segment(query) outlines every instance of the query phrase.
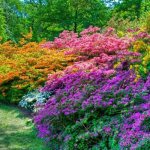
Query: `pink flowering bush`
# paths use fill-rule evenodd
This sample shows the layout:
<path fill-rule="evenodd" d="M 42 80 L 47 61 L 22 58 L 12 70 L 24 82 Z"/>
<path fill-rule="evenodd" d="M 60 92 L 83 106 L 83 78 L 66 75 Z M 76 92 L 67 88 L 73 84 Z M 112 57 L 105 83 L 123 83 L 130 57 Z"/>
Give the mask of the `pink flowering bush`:
<path fill-rule="evenodd" d="M 87 29 L 81 32 L 79 36 L 75 33 L 71 31 L 66 31 L 62 32 L 58 38 L 57 38 L 52 42 L 48 42 L 42 45 L 42 47 L 51 48 L 66 49 L 66 54 L 74 54 L 78 56 L 79 61 L 85 61 L 87 60 L 93 63 L 97 64 L 102 67 L 108 67 L 109 63 L 109 62 L 116 61 L 116 59 L 123 59 L 125 55 L 126 56 L 136 56 L 140 54 L 131 52 L 129 52 L 128 49 L 131 45 L 131 43 L 132 39 L 128 38 L 120 38 L 114 33 L 114 29 L 110 28 L 107 29 L 104 33 L 100 33 L 100 29 L 92 26 Z"/>

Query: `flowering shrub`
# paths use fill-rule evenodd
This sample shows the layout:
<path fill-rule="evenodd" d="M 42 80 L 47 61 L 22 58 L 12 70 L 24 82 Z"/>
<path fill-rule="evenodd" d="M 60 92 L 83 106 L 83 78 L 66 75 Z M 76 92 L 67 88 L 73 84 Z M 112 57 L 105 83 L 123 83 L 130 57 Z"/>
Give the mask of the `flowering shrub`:
<path fill-rule="evenodd" d="M 48 42 L 42 45 L 43 47 L 50 48 L 68 49 L 68 51 L 66 51 L 66 54 L 73 54 L 77 55 L 79 60 L 82 61 L 89 60 L 99 64 L 103 66 L 108 65 L 108 62 L 111 62 L 116 60 L 117 58 L 121 59 L 123 56 L 128 55 L 126 56 L 133 55 L 135 56 L 139 54 L 137 53 L 133 53 L 128 51 L 128 49 L 131 45 L 131 41 L 133 41 L 129 38 L 120 38 L 114 33 L 114 29 L 110 28 L 109 28 L 104 32 L 106 33 L 99 33 L 100 29 L 96 27 L 90 27 L 81 32 L 79 38 L 76 33 L 71 32 L 67 31 L 62 32 L 58 38 L 57 38 L 52 42 Z"/>
<path fill-rule="evenodd" d="M 71 64 L 75 59 L 76 58 L 71 55 L 66 56 L 63 51 L 65 50 L 59 51 L 56 49 L 52 49 L 48 50 L 40 47 L 41 43 L 40 44 L 33 42 L 26 43 L 23 41 L 20 46 L 7 42 L 3 44 L 0 44 L 0 65 L 1 63 L 0 70 L 0 100 L 7 102 L 16 102 L 20 101 L 20 98 L 29 90 L 35 89 L 44 83 L 47 77 L 47 74 L 51 73 L 51 74 L 56 72 L 57 71 L 62 70 L 67 66 Z"/>
<path fill-rule="evenodd" d="M 109 28 L 103 33 L 99 33 L 100 29 L 96 27 L 91 26 L 80 33 L 81 37 L 78 37 L 76 33 L 72 32 L 66 31 L 60 34 L 59 38 L 55 38 L 54 42 L 49 42 L 42 44 L 42 47 L 45 48 L 66 49 L 66 55 L 71 54 L 76 55 L 78 58 L 78 62 L 74 63 L 73 65 L 68 67 L 62 72 L 57 73 L 53 75 L 49 75 L 47 83 L 52 85 L 56 83 L 54 82 L 60 82 L 56 80 L 61 76 L 64 76 L 72 73 L 79 72 L 79 71 L 83 72 L 83 70 L 86 72 L 93 71 L 99 69 L 106 69 L 105 72 L 106 74 L 110 74 L 114 72 L 113 64 L 118 61 L 120 65 L 122 61 L 125 62 L 128 58 L 128 63 L 130 59 L 132 59 L 136 60 L 137 56 L 139 56 L 139 53 L 134 52 L 130 52 L 127 50 L 130 46 L 132 41 L 130 38 L 129 40 L 125 38 L 120 38 L 114 33 L 114 29 L 110 28 Z M 129 65 L 127 64 L 126 68 Z"/>
<path fill-rule="evenodd" d="M 122 133 L 121 131 L 120 136 L 121 138 L 120 143 L 121 147 L 126 148 L 131 147 L 129 148 L 133 150 L 139 147 L 140 143 L 141 143 L 145 140 L 150 138 L 150 129 L 149 125 L 150 121 L 150 111 L 148 110 L 141 113 L 139 112 L 137 112 L 133 114 L 128 118 L 124 121 L 124 123 L 121 128 Z M 149 105 L 150 107 L 150 104 Z"/>
<path fill-rule="evenodd" d="M 149 70 L 147 70 L 145 78 L 137 77 L 137 72 L 136 65 L 141 65 L 140 57 L 143 59 L 147 55 L 140 50 L 136 50 L 136 45 L 140 39 L 148 46 L 149 35 L 143 32 L 135 33 L 129 32 L 133 35 L 120 38 L 117 36 L 112 28 L 108 28 L 104 33 L 100 33 L 99 28 L 91 28 L 85 30 L 78 35 L 72 32 L 65 31 L 57 38 L 53 41 L 42 45 L 43 47 L 50 48 L 66 49 L 66 55 L 71 54 L 76 55 L 79 61 L 68 67 L 64 71 L 51 75 L 49 75 L 44 87 L 40 89 L 40 93 L 50 93 L 51 95 L 47 98 L 46 103 L 41 106 L 34 119 L 40 137 L 46 139 L 52 149 L 83 149 L 87 150 L 102 149 L 110 149 L 114 150 L 127 149 L 133 149 L 131 150 L 139 149 L 145 146 L 149 146 L 148 141 L 150 137 L 149 127 L 150 89 L 150 79 Z M 145 50 L 144 43 L 141 48 Z M 131 67 L 132 65 L 132 69 L 128 69 Z M 147 66 L 144 68 L 148 69 Z"/>
<path fill-rule="evenodd" d="M 149 54 L 150 48 L 149 46 L 150 42 L 149 25 L 149 12 L 145 13 L 147 14 L 145 19 L 145 16 L 140 19 L 141 20 L 129 21 L 131 19 L 126 19 L 115 17 L 111 19 L 108 23 L 110 25 L 116 29 L 117 31 L 117 35 L 120 37 L 127 37 L 132 39 L 131 45 L 134 47 L 130 49 L 133 51 L 136 52 L 140 52 L 142 55 L 141 62 L 134 65 L 131 65 L 131 68 L 133 68 L 136 70 L 137 78 L 140 78 L 140 76 L 145 77 L 150 70 L 150 63 L 149 65 L 150 59 L 150 52 Z"/>
<path fill-rule="evenodd" d="M 71 31 L 63 31 L 58 38 L 51 42 L 42 42 L 38 44 L 21 39 L 19 47 L 8 42 L 0 45 L 0 63 L 2 64 L 0 68 L 0 79 L 1 89 L 0 99 L 5 100 L 14 99 L 18 101 L 23 97 L 19 104 L 23 107 L 35 111 L 35 115 L 34 120 L 40 137 L 46 140 L 51 149 L 79 149 L 89 150 L 104 149 L 119 150 L 130 149 L 132 150 L 150 147 L 149 143 L 150 135 L 150 128 L 149 123 L 150 119 L 150 99 L 149 48 L 150 38 L 149 34 L 139 29 L 129 29 L 127 33 L 122 36 L 118 36 L 113 28 L 109 28 L 102 32 L 99 28 L 91 26 L 80 33 L 79 35 Z M 40 85 L 46 82 L 44 86 L 35 90 Z M 26 92 L 33 90 L 27 94 L 23 96 Z"/>
<path fill-rule="evenodd" d="M 38 111 L 38 107 L 44 104 L 44 102 L 45 104 L 47 100 L 51 94 L 46 92 L 39 92 L 39 90 L 35 90 L 35 91 L 30 92 L 22 97 L 21 101 L 19 103 L 20 106 L 25 108 L 28 109 L 35 111 L 35 112 Z"/>
<path fill-rule="evenodd" d="M 134 38 L 132 37 L 119 38 L 115 33 L 114 29 L 112 28 L 108 28 L 104 33 L 100 33 L 100 29 L 96 27 L 89 27 L 89 28 L 82 31 L 79 36 L 75 33 L 71 31 L 65 31 L 61 33 L 59 37 L 54 40 L 53 42 L 49 42 L 42 44 L 42 47 L 49 48 L 67 49 L 65 50 L 66 55 L 71 54 L 76 55 L 78 59 L 77 58 L 78 62 L 71 66 L 66 68 L 65 73 L 81 71 L 83 70 L 90 71 L 98 69 L 113 69 L 113 64 L 117 62 L 118 63 L 124 62 L 126 60 L 132 64 L 130 60 L 134 60 L 134 63 L 140 61 L 136 58 L 140 56 L 140 53 L 136 52 L 129 51 L 128 49 L 131 48 Z"/>
<path fill-rule="evenodd" d="M 47 138 L 53 141 L 54 139 L 62 146 L 69 146 L 69 148 L 76 148 L 81 149 L 80 145 L 85 146 L 84 148 L 88 149 L 96 146 L 98 142 L 106 136 L 107 138 L 103 140 L 108 140 L 104 146 L 108 148 L 107 143 L 114 138 L 116 144 L 119 142 L 120 146 L 118 147 L 129 147 L 133 148 L 138 146 L 139 142 L 150 136 L 147 122 L 142 124 L 145 118 L 149 117 L 148 113 L 150 104 L 149 102 L 150 94 L 150 77 L 147 78 L 146 82 L 141 80 L 134 82 L 136 75 L 131 71 L 120 71 L 116 73 L 112 74 L 108 74 L 104 71 L 104 72 L 100 70 L 89 73 L 80 72 L 68 75 L 59 79 L 58 81 L 52 84 L 48 84 L 41 90 L 48 92 L 53 92 L 53 96 L 49 97 L 49 99 L 45 105 L 43 109 L 41 109 L 35 117 L 35 122 L 39 131 L 39 136 Z M 134 132 L 134 129 L 135 126 L 134 119 L 125 131 L 125 126 L 128 121 L 133 115 L 139 112 L 142 116 L 143 113 L 143 120 L 140 116 L 139 121 L 136 119 L 137 127 Z M 114 120 L 110 118 L 113 116 L 117 116 L 113 118 L 119 123 L 113 124 Z M 116 137 L 113 137 L 114 134 L 118 129 L 119 133 L 115 133 Z M 62 144 L 63 142 L 67 142 L 64 145 Z M 94 144 L 92 140 L 96 140 Z M 100 126 L 96 127 L 97 123 Z M 136 132 L 139 134 L 136 137 Z M 109 135 L 112 138 L 108 139 Z M 128 143 L 123 143 L 122 140 L 126 142 Z M 103 119 L 99 119 L 100 116 Z M 129 133 L 131 129 L 131 135 Z M 142 128 L 137 128 L 140 126 Z M 102 125 L 99 123 L 102 122 Z M 78 128 L 78 132 L 76 131 Z M 135 138 L 132 140 L 130 139 Z"/>

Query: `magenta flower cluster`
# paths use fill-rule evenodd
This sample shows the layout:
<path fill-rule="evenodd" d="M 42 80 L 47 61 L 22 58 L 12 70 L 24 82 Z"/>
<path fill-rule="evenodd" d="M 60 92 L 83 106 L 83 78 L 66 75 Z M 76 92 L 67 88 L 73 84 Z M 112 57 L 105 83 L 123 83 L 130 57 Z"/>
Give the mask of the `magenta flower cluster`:
<path fill-rule="evenodd" d="M 42 90 L 48 92 L 54 92 L 54 95 L 50 97 L 44 108 L 39 112 L 35 119 L 40 135 L 40 136 L 44 137 L 48 136 L 52 136 L 52 132 L 50 129 L 51 121 L 50 121 L 53 117 L 57 117 L 63 115 L 71 115 L 77 113 L 81 110 L 85 110 L 89 108 L 93 109 L 102 108 L 104 112 L 110 107 L 120 110 L 121 109 L 128 108 L 130 113 L 131 113 L 130 117 L 125 120 L 119 134 L 120 138 L 120 145 L 125 147 L 128 146 L 135 146 L 140 140 L 145 138 L 150 135 L 149 130 L 143 130 L 140 126 L 145 117 L 149 117 L 150 99 L 150 75 L 146 82 L 140 79 L 137 83 L 133 82 L 136 76 L 132 71 L 120 71 L 113 75 L 106 75 L 104 71 L 98 70 L 90 73 L 79 72 L 72 74 L 64 75 L 66 76 L 60 78 L 54 83 L 47 83 Z M 139 115 L 141 116 L 137 117 L 134 122 L 133 118 Z M 133 122 L 130 124 L 128 124 L 132 118 Z M 136 139 L 136 143 L 132 142 Z"/>
<path fill-rule="evenodd" d="M 79 36 L 75 33 L 71 31 L 63 31 L 58 38 L 55 38 L 55 40 L 51 42 L 48 42 L 42 45 L 42 47 L 58 49 L 66 49 L 66 55 L 73 54 L 78 56 L 78 63 L 72 66 L 73 68 L 77 68 L 79 69 L 80 67 L 85 70 L 86 68 L 84 67 L 87 67 L 87 69 L 102 68 L 110 68 L 113 63 L 119 60 L 119 61 L 124 60 L 125 56 L 129 59 L 134 59 L 141 54 L 135 52 L 129 51 L 128 50 L 130 47 L 133 40 L 133 38 L 125 37 L 127 38 L 119 38 L 115 33 L 113 28 L 109 28 L 103 33 L 102 34 L 99 28 L 90 26 L 89 28 L 82 31 L 79 35 Z"/>

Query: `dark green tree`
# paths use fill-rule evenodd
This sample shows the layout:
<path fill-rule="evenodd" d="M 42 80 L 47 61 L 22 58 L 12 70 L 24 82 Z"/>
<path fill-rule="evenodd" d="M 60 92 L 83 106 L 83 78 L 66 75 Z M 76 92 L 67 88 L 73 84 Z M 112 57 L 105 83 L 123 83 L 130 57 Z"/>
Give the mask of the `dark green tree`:
<path fill-rule="evenodd" d="M 25 1 L 26 5 L 26 9 L 28 13 L 28 18 L 29 24 L 32 28 L 35 40 L 40 40 L 45 37 L 49 39 L 51 39 L 56 36 L 62 31 L 65 30 L 72 30 L 75 32 L 77 32 L 84 28 L 85 28 L 91 25 L 103 27 L 105 25 L 109 17 L 109 11 L 106 6 L 104 2 L 100 0 L 27 0 Z"/>
<path fill-rule="evenodd" d="M 2 38 L 0 41 L 2 41 L 2 42 L 6 40 L 7 39 L 6 30 L 6 22 L 4 14 L 4 11 L 2 7 L 0 7 L 0 38 Z M 0 2 L 0 6 L 4 5 L 3 4 L 1 0 Z"/>
<path fill-rule="evenodd" d="M 143 0 L 122 0 L 121 2 L 116 5 L 114 11 L 115 11 L 114 13 L 118 14 L 118 18 L 121 17 L 123 17 L 125 20 L 125 18 L 129 18 L 129 16 L 131 20 L 138 19 L 139 19 L 141 14 L 142 4 Z"/>
<path fill-rule="evenodd" d="M 86 28 L 91 25 L 96 26 L 102 27 L 105 26 L 110 16 L 110 10 L 109 8 L 103 0 L 0 0 L 3 2 L 2 9 L 4 15 L 3 19 L 5 23 L 6 27 L 4 27 L 8 38 L 16 42 L 17 42 L 22 35 L 23 34 L 29 31 L 30 27 L 32 28 L 33 34 L 33 39 L 31 40 L 38 41 L 39 41 L 44 38 L 48 39 L 52 39 L 64 30 L 73 30 L 74 32 L 78 32 L 85 28 Z"/>
<path fill-rule="evenodd" d="M 23 2 L 19 0 L 1 0 L 2 2 L 2 6 L 1 4 L 4 13 L 5 23 L 6 21 L 6 26 L 5 28 L 8 39 L 9 41 L 9 39 L 15 41 L 13 42 L 17 42 L 20 37 L 26 32 L 27 32 L 26 29 L 26 25 L 25 20 L 26 20 L 24 15 L 23 8 Z"/>

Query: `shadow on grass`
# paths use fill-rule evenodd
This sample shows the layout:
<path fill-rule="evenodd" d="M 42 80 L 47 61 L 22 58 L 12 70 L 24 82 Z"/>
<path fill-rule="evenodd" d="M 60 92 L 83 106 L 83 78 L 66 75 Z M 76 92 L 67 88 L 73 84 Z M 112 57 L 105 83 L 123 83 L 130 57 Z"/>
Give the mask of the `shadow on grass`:
<path fill-rule="evenodd" d="M 48 150 L 48 149 L 43 147 L 42 144 L 44 143 L 37 141 L 39 140 L 35 138 L 35 135 L 36 133 L 32 131 L 25 132 L 17 131 L 17 130 L 16 126 L 14 126 L 10 125 L 12 126 L 7 126 L 6 129 L 7 129 L 6 131 L 4 130 L 5 128 L 2 129 L 0 126 L 0 150 L 6 150 L 4 149 L 13 150 Z M 1 127 L 1 123 L 0 125 Z"/>
<path fill-rule="evenodd" d="M 43 141 L 36 136 L 36 131 L 32 122 L 31 123 L 31 119 L 25 116 L 24 115 L 19 109 L 12 106 L 2 105 L 0 105 L 0 150 L 50 150 L 50 149 L 46 147 Z M 28 122 L 29 119 L 29 124 Z"/>
<path fill-rule="evenodd" d="M 18 113 L 17 117 L 22 118 L 27 118 L 25 117 L 32 118 L 33 116 L 33 115 L 32 111 L 28 110 L 24 108 L 22 108 L 16 105 L 10 105 L 6 104 L 8 105 L 0 103 L 0 109 L 4 111 L 7 111 L 13 113 L 13 114 Z M 19 110 L 19 114 L 18 112 Z"/>

